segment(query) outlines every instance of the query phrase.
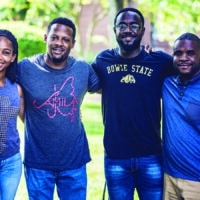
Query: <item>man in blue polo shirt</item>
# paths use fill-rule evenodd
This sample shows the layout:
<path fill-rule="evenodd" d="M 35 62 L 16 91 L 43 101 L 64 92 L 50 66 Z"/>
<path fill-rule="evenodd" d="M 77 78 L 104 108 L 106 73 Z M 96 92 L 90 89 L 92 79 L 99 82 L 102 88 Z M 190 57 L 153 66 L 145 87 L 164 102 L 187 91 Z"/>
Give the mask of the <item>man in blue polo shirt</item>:
<path fill-rule="evenodd" d="M 164 180 L 164 200 L 175 199 L 186 199 L 195 200 L 200 199 L 200 124 L 200 38 L 192 33 L 186 33 L 182 35 L 175 41 L 174 46 L 173 60 L 175 69 L 178 71 L 178 76 L 172 76 L 166 79 L 163 86 L 163 110 L 164 108 L 163 117 L 163 145 L 164 173 L 165 171 Z"/>

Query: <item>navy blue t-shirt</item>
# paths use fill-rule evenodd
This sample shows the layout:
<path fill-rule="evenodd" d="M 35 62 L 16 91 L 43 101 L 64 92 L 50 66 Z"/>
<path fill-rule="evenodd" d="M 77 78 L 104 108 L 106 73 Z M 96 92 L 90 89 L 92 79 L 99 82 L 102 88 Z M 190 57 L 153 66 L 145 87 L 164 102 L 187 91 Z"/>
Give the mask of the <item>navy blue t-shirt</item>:
<path fill-rule="evenodd" d="M 172 70 L 172 57 L 169 55 L 162 52 L 154 52 L 148 53 L 143 50 L 141 52 L 137 57 L 126 59 L 122 58 L 118 53 L 118 49 L 113 49 L 111 50 L 106 50 L 100 53 L 92 65 L 99 76 L 102 88 L 102 106 L 103 122 L 105 127 L 104 136 L 104 142 L 105 152 L 110 158 L 123 159 L 133 157 L 147 156 L 153 154 L 161 154 L 161 149 L 160 123 L 161 113 L 160 104 L 162 83 L 164 79 Z"/>

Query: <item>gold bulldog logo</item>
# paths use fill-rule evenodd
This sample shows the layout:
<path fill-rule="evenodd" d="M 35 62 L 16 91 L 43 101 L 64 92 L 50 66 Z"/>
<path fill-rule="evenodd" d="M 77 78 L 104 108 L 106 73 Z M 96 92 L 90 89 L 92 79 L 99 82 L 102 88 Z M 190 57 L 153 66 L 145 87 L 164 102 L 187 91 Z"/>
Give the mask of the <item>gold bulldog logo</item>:
<path fill-rule="evenodd" d="M 122 78 L 120 82 L 125 83 L 135 83 L 136 81 L 133 75 L 129 74 L 123 77 Z"/>

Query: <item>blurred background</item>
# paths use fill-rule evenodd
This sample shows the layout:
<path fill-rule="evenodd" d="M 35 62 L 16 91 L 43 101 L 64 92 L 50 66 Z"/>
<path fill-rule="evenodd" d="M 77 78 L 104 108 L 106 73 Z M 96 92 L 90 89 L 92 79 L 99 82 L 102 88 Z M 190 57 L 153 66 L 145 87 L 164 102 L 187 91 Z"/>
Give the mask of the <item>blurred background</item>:
<path fill-rule="evenodd" d="M 82 58 L 91 63 L 95 56 L 104 49 L 115 47 L 116 43 L 113 31 L 113 22 L 116 12 L 123 7 L 134 7 L 139 9 L 143 14 L 145 18 L 145 24 L 146 30 L 142 43 L 150 45 L 153 49 L 166 51 L 171 54 L 174 40 L 181 34 L 185 32 L 192 32 L 198 35 L 200 34 L 200 0 L 134 0 L 47 0 L 8 0 L 0 2 L 0 28 L 7 29 L 13 32 L 17 38 L 19 43 L 19 59 L 38 53 L 45 52 L 46 47 L 43 39 L 48 24 L 53 18 L 60 17 L 69 17 L 75 24 L 77 28 L 76 44 L 71 53 L 78 58 Z M 103 146 L 102 142 L 103 134 L 103 128 L 100 104 L 100 95 L 96 94 L 90 95 L 87 94 L 82 107 L 83 120 L 88 136 L 91 153 L 92 157 L 92 161 L 88 164 L 88 200 L 101 200 L 105 181 L 103 171 Z M 27 199 L 27 194 L 23 176 L 15 200 L 22 200 Z M 23 137 L 23 123 L 19 123 L 19 128 L 22 139 Z M 22 148 L 23 146 L 23 139 L 22 140 Z"/>
<path fill-rule="evenodd" d="M 127 7 L 129 6 L 138 8 L 143 14 L 145 18 L 145 22 L 146 32 L 143 40 L 143 44 L 148 44 L 154 49 L 163 50 L 171 54 L 171 47 L 175 39 L 182 33 L 187 32 L 200 33 L 200 17 L 199 13 L 200 7 L 200 0 L 145 0 L 77 0 L 7 0 L 1 2 L 0 9 L 0 28 L 10 29 L 16 36 L 19 42 L 19 59 L 41 52 L 45 52 L 45 44 L 43 40 L 43 36 L 46 30 L 47 25 L 54 17 L 68 17 L 73 20 L 77 27 L 77 41 L 72 53 L 80 58 L 83 58 L 89 62 L 93 60 L 95 55 L 102 50 L 106 48 L 110 48 L 116 46 L 113 30 L 113 20 L 116 13 L 120 8 Z"/>

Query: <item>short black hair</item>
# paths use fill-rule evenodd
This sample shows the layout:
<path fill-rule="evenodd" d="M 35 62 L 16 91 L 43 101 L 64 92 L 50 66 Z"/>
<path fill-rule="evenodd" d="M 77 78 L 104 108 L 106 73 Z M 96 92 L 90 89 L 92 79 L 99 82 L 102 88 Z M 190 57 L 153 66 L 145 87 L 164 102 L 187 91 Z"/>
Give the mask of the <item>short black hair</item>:
<path fill-rule="evenodd" d="M 69 18 L 59 17 L 58 18 L 54 18 L 49 24 L 47 28 L 47 33 L 49 33 L 52 25 L 55 24 L 60 24 L 68 26 L 71 28 L 72 28 L 73 32 L 73 36 L 72 34 L 74 40 L 75 40 L 76 32 L 76 28 L 74 23 Z"/>
<path fill-rule="evenodd" d="M 174 44 L 179 40 L 189 40 L 196 41 L 197 44 L 200 49 L 200 38 L 195 34 L 189 32 L 185 32 L 187 33 L 184 33 L 177 38 L 174 43 Z"/>
<path fill-rule="evenodd" d="M 187 32 L 183 34 L 178 37 L 175 41 L 176 42 L 178 40 L 192 40 L 197 41 L 200 45 L 200 39 L 197 35 L 192 33 Z"/>
<path fill-rule="evenodd" d="M 119 10 L 114 19 L 114 25 L 116 25 L 117 18 L 119 15 L 120 14 L 124 12 L 130 11 L 133 12 L 137 13 L 140 17 L 142 22 L 142 26 L 144 26 L 144 18 L 142 13 L 137 9 L 129 7 L 125 8 L 124 8 L 120 10 Z"/>
<path fill-rule="evenodd" d="M 6 76 L 11 82 L 15 82 L 16 80 L 16 71 L 18 59 L 18 42 L 15 36 L 8 30 L 4 29 L 0 29 L 0 36 L 4 36 L 5 37 L 9 40 L 11 41 L 13 48 L 13 55 L 16 54 L 16 58 L 15 59 L 6 70 Z"/>

